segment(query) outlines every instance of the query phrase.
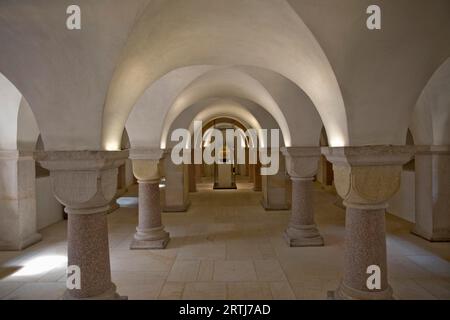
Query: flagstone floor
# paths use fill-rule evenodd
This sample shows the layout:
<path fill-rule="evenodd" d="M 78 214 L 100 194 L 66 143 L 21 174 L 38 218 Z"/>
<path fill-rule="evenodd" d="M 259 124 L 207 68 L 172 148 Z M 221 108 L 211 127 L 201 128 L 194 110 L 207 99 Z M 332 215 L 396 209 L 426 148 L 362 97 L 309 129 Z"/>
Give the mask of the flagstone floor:
<path fill-rule="evenodd" d="M 108 215 L 110 242 L 112 277 L 121 295 L 126 295 L 130 299 L 326 299 L 328 291 L 337 288 L 342 272 L 344 241 L 344 210 L 334 205 L 336 196 L 316 185 L 315 190 L 316 221 L 325 240 L 325 247 L 303 248 L 289 248 L 283 240 L 282 233 L 289 219 L 289 211 L 264 211 L 260 204 L 261 193 L 251 191 L 251 184 L 240 181 L 237 190 L 212 190 L 212 183 L 204 182 L 198 184 L 198 192 L 190 194 L 192 205 L 186 213 L 163 213 L 163 221 L 171 236 L 171 240 L 166 250 L 146 251 L 130 251 L 129 247 L 137 222 L 137 208 L 121 208 Z M 397 299 L 450 299 L 450 243 L 431 243 L 410 234 L 411 224 L 387 214 L 387 237 L 389 278 Z M 20 252 L 0 252 L 0 299 L 60 299 L 65 288 L 66 222 L 62 221 L 42 230 L 43 241 Z M 137 189 L 134 185 L 126 196 L 132 197 L 137 195 Z"/>

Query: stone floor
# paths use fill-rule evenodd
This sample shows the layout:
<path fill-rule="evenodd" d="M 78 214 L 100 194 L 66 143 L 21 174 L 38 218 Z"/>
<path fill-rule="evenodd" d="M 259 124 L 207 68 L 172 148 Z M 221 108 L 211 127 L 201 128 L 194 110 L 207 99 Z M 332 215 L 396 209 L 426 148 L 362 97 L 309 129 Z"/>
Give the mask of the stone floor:
<path fill-rule="evenodd" d="M 316 185 L 315 192 L 316 219 L 326 245 L 320 248 L 289 248 L 282 239 L 282 232 L 288 221 L 289 211 L 264 211 L 260 204 L 261 193 L 253 192 L 250 184 L 243 182 L 238 183 L 238 190 L 211 190 L 212 183 L 205 182 L 198 185 L 199 192 L 191 194 L 192 205 L 187 213 L 163 213 L 163 221 L 172 237 L 167 249 L 156 251 L 130 251 L 129 247 L 137 222 L 137 208 L 120 208 L 109 215 L 109 222 L 112 276 L 120 294 L 126 295 L 131 299 L 325 299 L 328 291 L 337 287 L 343 268 L 344 224 L 344 210 L 334 205 L 336 196 Z M 411 224 L 389 215 L 387 219 L 387 239 L 390 282 L 398 299 L 450 299 L 450 243 L 430 243 L 410 234 Z M 61 222 L 42 230 L 43 241 L 21 252 L 0 252 L 0 299 L 59 299 L 65 287 L 66 222 Z M 126 196 L 132 197 L 137 194 L 134 186 Z"/>

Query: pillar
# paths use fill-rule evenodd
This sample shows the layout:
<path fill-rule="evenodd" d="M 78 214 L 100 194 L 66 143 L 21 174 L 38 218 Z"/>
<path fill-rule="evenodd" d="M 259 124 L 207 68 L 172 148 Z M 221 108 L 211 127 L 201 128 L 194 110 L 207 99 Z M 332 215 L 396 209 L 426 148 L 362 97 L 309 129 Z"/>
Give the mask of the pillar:
<path fill-rule="evenodd" d="M 288 179 L 286 172 L 284 157 L 281 153 L 280 155 L 279 160 L 279 169 L 276 175 L 266 175 L 262 176 L 262 191 L 263 197 L 261 203 L 265 210 L 289 210 L 288 191 Z"/>
<path fill-rule="evenodd" d="M 189 188 L 189 192 L 195 192 L 197 191 L 196 184 L 195 163 L 194 165 L 194 152 L 191 152 L 191 163 L 187 165 L 188 167 L 188 178 Z"/>
<path fill-rule="evenodd" d="M 128 155 L 127 151 L 53 151 L 39 153 L 38 158 L 42 166 L 50 171 L 54 193 L 56 197 L 65 207 L 65 211 L 68 215 L 68 266 L 77 266 L 80 271 L 81 287 L 73 289 L 67 289 L 64 295 L 64 299 L 114 299 L 119 298 L 114 284 L 111 280 L 107 219 L 106 214 L 110 208 L 110 203 L 117 191 L 117 181 L 118 167 L 123 164 Z"/>
<path fill-rule="evenodd" d="M 249 181 L 249 182 L 254 183 L 254 175 L 255 171 L 254 168 L 254 164 L 248 164 Z"/>
<path fill-rule="evenodd" d="M 35 182 L 35 163 L 32 152 L 14 150 L 12 151 L 0 151 L 0 191 L 0 251 L 5 250 L 21 250 L 41 240 L 42 236 L 37 231 L 36 195 Z"/>
<path fill-rule="evenodd" d="M 189 192 L 197 192 L 196 183 L 195 169 L 195 165 L 193 164 L 189 164 L 188 166 L 188 170 L 189 188 Z"/>
<path fill-rule="evenodd" d="M 289 224 L 284 234 L 284 236 L 289 246 L 294 247 L 317 246 L 324 246 L 324 241 L 318 230 L 314 220 L 313 197 L 313 185 L 314 177 L 318 169 L 318 162 L 320 158 L 320 147 L 290 147 L 281 149 L 286 158 L 286 168 L 292 182 L 291 216 Z"/>
<path fill-rule="evenodd" d="M 339 287 L 332 295 L 335 299 L 381 300 L 393 298 L 393 293 L 388 281 L 385 229 L 385 211 L 388 201 L 400 187 L 402 165 L 411 159 L 413 151 L 410 147 L 376 146 L 360 147 L 323 148 L 322 151 L 333 165 L 336 189 L 339 195 L 343 198 L 346 209 L 346 228 L 343 278 Z M 379 279 L 379 285 L 373 286 L 377 282 L 373 279 Z"/>
<path fill-rule="evenodd" d="M 163 155 L 163 151 L 159 149 L 152 149 L 148 150 L 131 150 L 130 156 L 133 162 L 133 172 L 138 181 L 139 186 L 138 205 L 139 216 L 138 224 L 134 238 L 129 249 L 164 249 L 169 241 L 169 233 L 165 231 L 161 216 L 160 193 L 159 185 L 160 179 L 160 173 L 158 164 Z"/>
<path fill-rule="evenodd" d="M 261 168 L 261 164 L 258 159 L 256 164 L 253 165 L 253 171 L 254 169 L 253 178 L 254 187 L 253 190 L 256 191 L 262 191 L 262 183 Z"/>
<path fill-rule="evenodd" d="M 174 164 L 171 158 L 171 149 L 165 149 L 161 162 L 163 174 L 165 178 L 165 186 L 162 192 L 163 203 L 163 212 L 186 212 L 190 204 L 189 195 L 189 173 L 188 168 L 192 165 L 182 164 Z"/>
<path fill-rule="evenodd" d="M 415 225 L 412 233 L 430 241 L 450 241 L 450 150 L 450 146 L 424 146 L 419 148 L 415 156 Z"/>

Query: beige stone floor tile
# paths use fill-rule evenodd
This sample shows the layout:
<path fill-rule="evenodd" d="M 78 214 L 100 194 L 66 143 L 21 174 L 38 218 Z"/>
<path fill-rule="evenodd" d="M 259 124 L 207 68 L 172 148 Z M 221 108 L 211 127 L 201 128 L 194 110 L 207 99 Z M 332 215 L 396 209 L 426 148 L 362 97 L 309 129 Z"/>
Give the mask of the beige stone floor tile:
<path fill-rule="evenodd" d="M 180 300 L 182 297 L 185 285 L 183 282 L 166 282 L 163 286 L 160 293 L 158 297 L 158 299 L 163 300 Z"/>
<path fill-rule="evenodd" d="M 334 278 L 338 279 L 341 275 L 343 264 L 343 253 L 320 247 L 317 247 L 317 251 L 311 250 L 315 248 L 292 248 L 291 253 L 279 253 L 279 261 L 285 274 L 290 282 L 295 282 L 301 280 L 305 277 L 316 277 L 320 275 L 325 278 Z"/>
<path fill-rule="evenodd" d="M 270 287 L 273 299 L 276 300 L 295 300 L 295 295 L 289 283 L 287 282 L 270 282 Z"/>
<path fill-rule="evenodd" d="M 65 283 L 53 282 L 47 283 L 27 283 L 21 286 L 16 290 L 11 293 L 3 298 L 6 300 L 27 300 L 31 299 L 44 300 L 56 300 L 61 298 L 66 288 Z"/>
<path fill-rule="evenodd" d="M 389 255 L 430 255 L 431 253 L 430 251 L 419 245 L 404 240 L 401 236 L 395 235 L 389 235 L 388 233 L 386 240 Z"/>
<path fill-rule="evenodd" d="M 394 293 L 394 298 L 401 300 L 433 300 L 437 298 L 422 287 L 416 283 L 413 279 L 400 279 L 390 278 L 389 280 L 390 284 L 393 289 Z"/>
<path fill-rule="evenodd" d="M 254 300 L 252 299 L 261 300 L 269 300 L 273 299 L 270 286 L 268 283 L 260 282 L 238 282 L 234 283 L 227 283 L 228 295 L 228 299 L 235 300 Z"/>
<path fill-rule="evenodd" d="M 213 280 L 214 270 L 214 261 L 212 260 L 203 260 L 200 262 L 200 266 L 198 275 L 197 280 L 200 281 L 211 281 Z"/>
<path fill-rule="evenodd" d="M 416 264 L 434 274 L 448 279 L 450 280 L 450 262 L 435 256 L 408 256 L 407 258 L 411 260 Z"/>
<path fill-rule="evenodd" d="M 226 260 L 237 260 L 242 259 L 246 260 L 251 259 L 262 259 L 262 255 L 257 244 L 250 244 L 245 242 L 245 240 L 238 241 L 234 241 L 227 243 L 226 254 Z"/>
<path fill-rule="evenodd" d="M 176 282 L 180 282 L 197 281 L 200 265 L 200 260 L 181 260 L 177 259 L 174 264 L 168 276 L 168 281 Z"/>
<path fill-rule="evenodd" d="M 59 280 L 60 278 L 65 276 L 66 274 L 66 266 L 62 266 L 64 267 L 58 267 L 51 270 L 45 274 L 41 277 L 40 277 L 38 281 L 41 282 L 54 282 Z"/>
<path fill-rule="evenodd" d="M 433 273 L 432 273 L 421 266 L 415 263 L 406 256 L 389 256 L 388 259 L 388 268 L 389 276 L 393 278 L 403 279 L 424 278 L 428 278 L 433 276 Z"/>
<path fill-rule="evenodd" d="M 131 284 L 129 285 L 148 284 L 152 284 L 158 282 L 165 281 L 168 275 L 168 272 L 159 271 L 145 271 L 141 272 L 119 271 L 112 271 L 111 275 L 113 282 L 117 285 L 124 285 Z"/>
<path fill-rule="evenodd" d="M 194 259 L 192 258 L 201 259 L 225 259 L 226 255 L 226 248 L 225 244 L 207 244 L 196 242 L 191 242 L 180 248 L 177 257 L 183 259 Z"/>
<path fill-rule="evenodd" d="M 450 300 L 450 281 L 443 278 L 437 277 L 432 277 L 430 278 L 425 278 L 413 279 L 414 282 L 438 299 Z"/>
<path fill-rule="evenodd" d="M 269 241 L 265 242 L 267 243 L 259 244 L 258 247 L 261 254 L 261 258 L 264 259 L 277 259 L 277 257 L 275 249 L 269 244 L 271 242 Z"/>
<path fill-rule="evenodd" d="M 329 278 L 317 276 L 315 277 L 311 277 L 305 276 L 302 280 L 298 280 L 294 282 L 290 282 L 290 284 L 297 298 L 297 299 L 318 300 L 322 300 L 327 299 L 327 295 L 329 291 L 333 291 L 337 289 L 340 282 L 340 278 Z"/>
<path fill-rule="evenodd" d="M 227 291 L 225 283 L 211 282 L 196 282 L 192 283 L 186 283 L 183 293 L 182 299 L 187 300 L 225 300 L 227 296 Z"/>
<path fill-rule="evenodd" d="M 214 263 L 214 275 L 213 277 L 214 281 L 221 281 L 225 282 L 238 281 L 256 281 L 257 279 L 256 272 L 252 260 L 233 260 L 235 261 L 227 260 L 216 260 Z"/>
<path fill-rule="evenodd" d="M 167 257 L 160 255 L 153 255 L 149 253 L 144 250 L 133 250 L 132 252 L 114 255 L 111 258 L 111 270 L 114 271 L 166 271 L 170 270 L 175 260 L 171 257 Z"/>
<path fill-rule="evenodd" d="M 293 290 L 297 299 L 300 300 L 326 300 L 327 298 L 327 291 L 322 290 L 318 289 L 306 289 L 301 286 L 293 286 Z"/>
<path fill-rule="evenodd" d="M 4 298 L 5 297 L 16 290 L 21 286 L 25 284 L 22 282 L 14 282 L 10 281 L 6 282 L 4 281 L 0 281 L 0 299 Z"/>
<path fill-rule="evenodd" d="M 254 260 L 254 264 L 258 280 L 263 281 L 286 281 L 287 279 L 282 269 L 278 260 Z"/>
<path fill-rule="evenodd" d="M 164 282 L 163 280 L 156 280 L 151 283 L 140 283 L 142 284 L 134 283 L 130 284 L 124 283 L 116 283 L 117 288 L 117 292 L 122 296 L 127 296 L 131 300 L 153 300 L 157 299 L 160 293 L 163 286 Z"/>

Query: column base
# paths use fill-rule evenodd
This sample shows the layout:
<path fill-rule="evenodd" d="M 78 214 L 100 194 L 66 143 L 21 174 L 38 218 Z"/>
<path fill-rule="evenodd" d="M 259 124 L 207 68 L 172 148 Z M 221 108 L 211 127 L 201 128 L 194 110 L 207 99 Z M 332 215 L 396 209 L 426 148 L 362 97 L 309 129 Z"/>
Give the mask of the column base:
<path fill-rule="evenodd" d="M 232 182 L 229 186 L 225 186 L 221 185 L 217 182 L 215 182 L 213 186 L 213 189 L 237 189 L 237 187 L 235 183 L 236 182 Z"/>
<path fill-rule="evenodd" d="M 180 205 L 164 206 L 162 210 L 164 212 L 186 212 L 190 206 L 191 202 L 189 201 L 188 201 L 184 204 Z"/>
<path fill-rule="evenodd" d="M 338 289 L 334 291 L 328 291 L 327 298 L 331 300 L 394 300 L 393 291 L 389 285 L 387 289 L 380 291 L 363 291 L 351 288 L 342 283 L 341 283 Z"/>
<path fill-rule="evenodd" d="M 414 226 L 414 227 L 411 231 L 411 233 L 422 238 L 431 242 L 450 242 L 450 230 L 446 230 L 438 232 L 435 232 L 429 233 L 422 230 L 416 226 Z"/>
<path fill-rule="evenodd" d="M 66 290 L 64 294 L 63 295 L 62 300 L 128 300 L 128 296 L 121 296 L 117 293 L 116 289 L 116 285 L 112 282 L 110 289 L 99 295 L 94 296 L 90 297 L 85 297 L 81 298 L 75 297 L 71 294 L 70 290 Z"/>
<path fill-rule="evenodd" d="M 23 250 L 32 245 L 42 240 L 42 235 L 38 233 L 35 233 L 31 235 L 24 239 L 22 239 L 16 242 L 0 242 L 0 251 L 18 251 Z"/>
<path fill-rule="evenodd" d="M 314 224 L 310 226 L 296 226 L 295 228 L 290 226 L 284 233 L 284 237 L 290 247 L 307 247 L 320 246 L 324 246 L 324 242 L 323 238 L 318 231 Z"/>
<path fill-rule="evenodd" d="M 290 209 L 288 204 L 269 204 L 263 199 L 261 199 L 260 202 L 263 208 L 267 211 L 279 211 L 288 210 Z"/>
<path fill-rule="evenodd" d="M 136 233 L 132 242 L 130 245 L 130 249 L 134 250 L 157 249 L 164 249 L 167 245 L 170 240 L 170 234 L 164 230 L 164 226 L 160 227 L 143 231 L 141 230 Z"/>

